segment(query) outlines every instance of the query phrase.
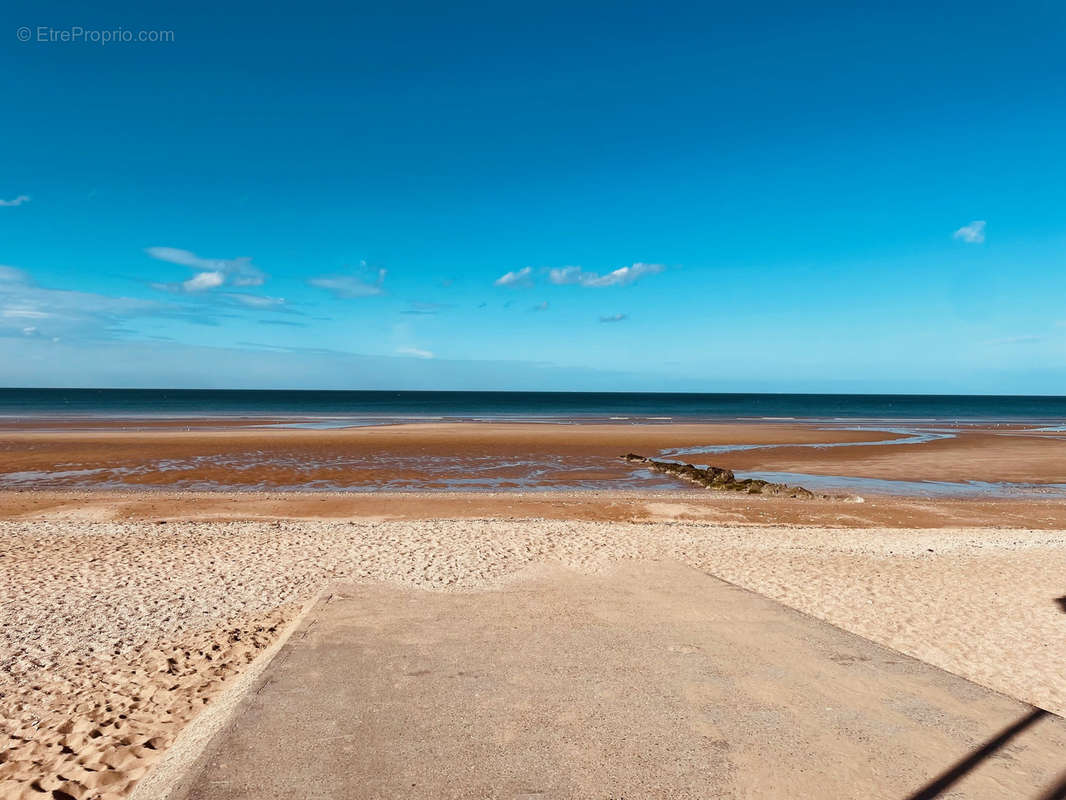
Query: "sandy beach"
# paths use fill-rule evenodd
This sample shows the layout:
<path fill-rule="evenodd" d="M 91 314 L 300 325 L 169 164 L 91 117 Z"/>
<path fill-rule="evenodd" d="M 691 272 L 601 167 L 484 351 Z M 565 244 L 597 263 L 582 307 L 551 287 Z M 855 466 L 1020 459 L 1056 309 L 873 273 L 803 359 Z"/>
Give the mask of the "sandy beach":
<path fill-rule="evenodd" d="M 684 523 L 609 523 L 551 520 L 471 520 L 372 521 L 356 520 L 174 523 L 54 521 L 2 522 L 4 553 L 0 589 L 20 602 L 4 604 L 1 714 L 11 727 L 0 775 L 3 796 L 32 798 L 56 789 L 76 798 L 122 798 L 165 749 L 184 724 L 251 660 L 322 586 L 335 579 L 385 581 L 436 591 L 480 592 L 491 603 L 491 588 L 532 564 L 560 564 L 580 572 L 605 570 L 620 560 L 673 558 L 1006 694 L 1058 713 L 1066 712 L 1066 649 L 1059 598 L 1066 564 L 1066 532 L 1029 530 L 779 527 Z"/>
<path fill-rule="evenodd" d="M 827 499 L 796 499 L 696 489 L 659 475 L 660 484 L 636 481 L 620 453 L 742 445 L 746 448 L 677 458 L 747 468 L 916 480 L 1019 481 L 1050 485 L 1066 479 L 1066 457 L 1057 434 L 1024 426 L 955 427 L 949 436 L 913 442 L 914 432 L 829 429 L 818 425 L 735 423 L 676 425 L 419 424 L 333 430 L 263 429 L 218 422 L 189 431 L 176 423 L 85 428 L 52 423 L 40 429 L 9 425 L 0 435 L 5 475 L 29 475 L 25 485 L 0 491 L 0 592 L 9 599 L 0 612 L 0 715 L 7 733 L 0 770 L 0 797 L 125 798 L 188 723 L 277 638 L 315 595 L 335 581 L 382 582 L 432 591 L 472 593 L 491 605 L 494 590 L 539 564 L 596 574 L 623 562 L 677 561 L 1015 698 L 1059 714 L 1066 712 L 1066 616 L 1058 599 L 1066 593 L 1066 503 L 1053 495 L 940 497 L 833 494 Z M 492 466 L 491 491 L 458 491 L 455 478 L 482 476 Z M 536 491 L 517 490 L 532 475 Z M 398 482 L 419 491 L 388 491 Z"/>

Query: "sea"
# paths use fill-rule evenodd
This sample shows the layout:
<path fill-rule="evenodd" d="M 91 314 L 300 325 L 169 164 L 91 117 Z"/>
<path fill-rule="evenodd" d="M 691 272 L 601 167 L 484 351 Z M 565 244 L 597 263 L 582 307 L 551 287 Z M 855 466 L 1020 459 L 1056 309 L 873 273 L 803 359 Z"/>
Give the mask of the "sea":
<path fill-rule="evenodd" d="M 343 422 L 431 419 L 456 420 L 613 421 L 658 422 L 732 419 L 842 421 L 885 420 L 923 422 L 1042 422 L 1050 424 L 1066 422 L 1066 396 L 858 394 L 521 392 L 487 391 L 377 391 L 5 388 L 0 390 L 0 418 L 62 417 L 67 418 L 194 418 L 201 417 L 334 419 Z"/>

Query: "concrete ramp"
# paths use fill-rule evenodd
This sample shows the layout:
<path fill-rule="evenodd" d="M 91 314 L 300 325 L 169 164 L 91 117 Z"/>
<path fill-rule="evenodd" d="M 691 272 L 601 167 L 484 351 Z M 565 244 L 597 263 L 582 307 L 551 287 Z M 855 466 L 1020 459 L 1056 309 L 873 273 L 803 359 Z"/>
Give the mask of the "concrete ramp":
<path fill-rule="evenodd" d="M 1066 766 L 1066 722 L 689 568 L 670 562 L 629 562 L 592 576 L 549 567 L 527 573 L 496 589 L 473 593 L 435 593 L 383 584 L 341 585 L 314 608 L 185 780 L 184 796 L 196 800 L 388 798 L 893 798 L 1037 798 Z"/>

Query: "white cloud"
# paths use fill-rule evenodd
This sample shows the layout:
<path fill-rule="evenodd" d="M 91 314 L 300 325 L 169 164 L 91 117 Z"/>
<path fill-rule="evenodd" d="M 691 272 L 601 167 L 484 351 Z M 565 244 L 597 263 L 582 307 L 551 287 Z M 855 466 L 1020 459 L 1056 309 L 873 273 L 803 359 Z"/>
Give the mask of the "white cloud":
<path fill-rule="evenodd" d="M 506 273 L 494 281 L 494 285 L 504 287 L 523 288 L 527 288 L 533 285 L 532 276 L 532 267 L 526 267 L 516 271 L 511 271 Z"/>
<path fill-rule="evenodd" d="M 617 313 L 612 315 L 600 316 L 599 321 L 602 323 L 616 323 L 628 319 L 628 315 L 623 313 Z"/>
<path fill-rule="evenodd" d="M 222 285 L 225 281 L 225 277 L 222 272 L 216 271 L 198 273 L 192 278 L 181 283 L 181 285 L 185 291 L 192 292 L 197 292 L 215 288 Z"/>
<path fill-rule="evenodd" d="M 954 232 L 953 237 L 967 243 L 983 243 L 985 239 L 986 220 L 976 220 L 960 228 Z"/>
<path fill-rule="evenodd" d="M 626 285 L 634 282 L 643 276 L 662 272 L 666 268 L 661 264 L 637 262 L 629 266 L 621 267 L 603 275 L 593 272 L 586 271 L 577 266 L 569 266 L 549 270 L 549 280 L 555 285 L 578 285 L 588 288 L 600 288 L 614 286 Z"/>
<path fill-rule="evenodd" d="M 0 312 L 0 316 L 9 319 L 43 319 L 51 317 L 51 314 L 38 310 L 14 307 L 12 308 L 5 308 Z"/>
<path fill-rule="evenodd" d="M 339 298 L 352 299 L 383 294 L 383 285 L 386 275 L 386 269 L 379 269 L 376 279 L 371 283 L 353 275 L 325 275 L 312 278 L 307 282 L 312 286 L 330 291 Z"/>
<path fill-rule="evenodd" d="M 220 259 L 202 258 L 189 251 L 170 247 L 149 247 L 145 251 L 151 258 L 191 268 L 201 274 L 216 273 L 222 276 L 223 281 L 210 287 L 204 286 L 186 291 L 199 291 L 205 288 L 215 288 L 223 283 L 238 287 L 260 286 L 265 282 L 266 275 L 253 264 L 251 257 L 240 257 L 232 259 Z M 196 281 L 199 275 L 181 284 L 153 284 L 156 288 L 171 291 L 181 291 L 178 287 Z"/>
<path fill-rule="evenodd" d="M 637 262 L 632 265 L 621 267 L 605 274 L 587 271 L 578 266 L 568 266 L 546 270 L 550 282 L 556 285 L 578 285 L 589 288 L 599 288 L 626 285 L 634 282 L 644 276 L 658 273 L 665 270 L 665 266 L 661 264 Z M 526 267 L 519 270 L 508 272 L 495 280 L 494 285 L 503 287 L 520 288 L 528 288 L 534 285 L 534 271 L 532 267 Z"/>
<path fill-rule="evenodd" d="M 32 200 L 28 195 L 20 195 L 10 200 L 0 199 L 0 207 L 17 207 Z"/>
<path fill-rule="evenodd" d="M 434 359 L 434 353 L 428 350 L 414 347 L 399 347 L 396 352 L 401 355 L 411 356 L 422 359 Z"/>

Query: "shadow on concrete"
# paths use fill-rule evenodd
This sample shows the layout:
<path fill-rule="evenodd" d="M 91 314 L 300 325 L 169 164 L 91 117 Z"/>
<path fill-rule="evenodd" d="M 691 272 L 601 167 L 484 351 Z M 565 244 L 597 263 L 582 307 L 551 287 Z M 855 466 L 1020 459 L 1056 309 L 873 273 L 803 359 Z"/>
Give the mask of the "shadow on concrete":
<path fill-rule="evenodd" d="M 1049 715 L 1048 711 L 1035 707 L 1032 711 L 991 739 L 979 748 L 913 794 L 908 796 L 907 800 L 931 800 L 939 796 L 959 780 L 1005 745 L 1016 736 L 1044 717 Z M 1060 798 L 1064 795 L 1051 794 L 1048 798 Z M 1065 785 L 1059 789 L 1066 789 Z"/>

